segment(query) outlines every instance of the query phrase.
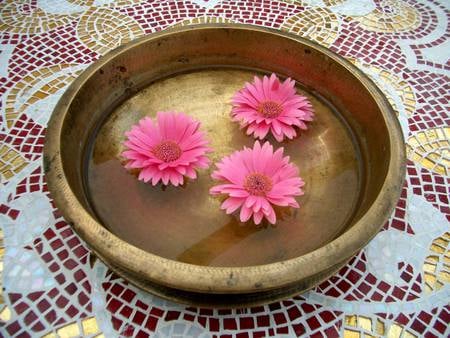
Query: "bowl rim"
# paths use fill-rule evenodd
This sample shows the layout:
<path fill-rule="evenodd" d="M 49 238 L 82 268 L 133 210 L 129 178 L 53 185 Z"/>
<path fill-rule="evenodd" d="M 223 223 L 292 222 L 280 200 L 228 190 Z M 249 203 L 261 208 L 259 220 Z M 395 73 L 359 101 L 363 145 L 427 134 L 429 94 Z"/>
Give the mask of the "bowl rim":
<path fill-rule="evenodd" d="M 398 120 L 391 106 L 382 92 L 362 71 L 345 59 L 319 44 L 298 36 L 266 27 L 238 24 L 201 24 L 176 28 L 151 34 L 130 42 L 111 51 L 88 67 L 67 89 L 57 104 L 48 123 L 44 148 L 44 169 L 51 196 L 67 221 L 95 253 L 102 257 L 106 264 L 118 266 L 140 277 L 172 288 L 195 292 L 212 293 L 232 293 L 255 292 L 283 287 L 315 275 L 333 266 L 338 261 L 349 259 L 375 236 L 390 216 L 399 198 L 404 180 L 406 159 L 403 134 Z M 390 145 L 390 156 L 389 165 L 384 182 L 375 200 L 360 219 L 349 229 L 332 241 L 321 247 L 304 255 L 287 260 L 263 265 L 235 267 L 222 267 L 200 266 L 168 259 L 142 250 L 124 241 L 109 231 L 93 218 L 79 201 L 70 186 L 64 172 L 60 149 L 63 124 L 72 102 L 83 85 L 102 67 L 121 54 L 141 44 L 193 30 L 215 30 L 245 30 L 274 35 L 299 42 L 333 59 L 359 80 L 375 101 L 381 112 L 387 126 Z"/>

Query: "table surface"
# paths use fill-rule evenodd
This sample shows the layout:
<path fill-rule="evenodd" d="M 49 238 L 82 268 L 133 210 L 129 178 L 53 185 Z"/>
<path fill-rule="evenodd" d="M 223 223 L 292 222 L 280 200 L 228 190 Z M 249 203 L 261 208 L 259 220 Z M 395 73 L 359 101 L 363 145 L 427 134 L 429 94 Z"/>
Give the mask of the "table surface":
<path fill-rule="evenodd" d="M 211 337 L 313 336 L 374 337 L 444 337 L 450 335 L 450 227 L 449 191 L 450 187 L 450 89 L 449 85 L 450 63 L 450 3 L 445 0 L 383 0 L 224 1 L 76 0 L 9 0 L 0 2 L 0 197 L 0 270 L 3 286 L 0 296 L 0 335 L 17 337 L 40 336 L 51 337 L 106 336 Z M 46 124 L 57 101 L 67 87 L 85 68 L 110 50 L 133 39 L 176 25 L 229 22 L 261 25 L 291 32 L 316 41 L 348 59 L 372 78 L 386 95 L 397 113 L 405 138 L 407 153 L 407 175 L 400 200 L 391 218 L 374 240 L 333 277 L 307 293 L 282 302 L 251 308 L 228 310 L 211 310 L 185 307 L 142 292 L 108 270 L 103 263 L 93 260 L 89 250 L 65 222 L 49 196 L 42 170 L 42 153 Z"/>

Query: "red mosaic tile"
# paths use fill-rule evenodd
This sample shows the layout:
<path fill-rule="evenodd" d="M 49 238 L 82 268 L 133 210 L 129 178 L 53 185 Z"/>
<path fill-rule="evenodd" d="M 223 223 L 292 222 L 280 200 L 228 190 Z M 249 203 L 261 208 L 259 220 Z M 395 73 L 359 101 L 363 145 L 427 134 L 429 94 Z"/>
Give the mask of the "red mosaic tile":
<path fill-rule="evenodd" d="M 243 317 L 239 318 L 239 327 L 241 330 L 252 329 L 255 327 L 254 320 L 252 317 Z"/>
<path fill-rule="evenodd" d="M 314 330 L 319 328 L 320 326 L 320 324 L 318 320 L 314 317 L 309 317 L 307 320 L 307 322 L 311 330 Z"/>
<path fill-rule="evenodd" d="M 15 321 L 6 326 L 6 328 L 7 332 L 12 336 L 16 334 L 17 332 L 21 330 L 20 323 L 19 325 L 18 321 Z"/>
<path fill-rule="evenodd" d="M 224 318 L 223 321 L 223 325 L 224 329 L 231 330 L 236 330 L 237 328 L 237 323 L 235 318 Z M 269 317 L 267 316 L 260 316 L 262 317 L 257 317 L 258 319 L 258 326 L 264 326 L 264 324 L 263 322 L 267 321 L 268 324 L 269 322 Z M 267 317 L 267 319 L 265 318 L 261 318 L 263 317 Z"/>
<path fill-rule="evenodd" d="M 158 320 L 158 318 L 151 316 L 149 316 L 145 325 L 145 327 L 149 329 L 149 330 L 153 332 L 155 330 Z"/>
<path fill-rule="evenodd" d="M 175 320 L 179 318 L 180 314 L 180 312 L 176 311 L 168 311 L 166 314 L 166 315 L 164 319 L 167 321 Z"/>

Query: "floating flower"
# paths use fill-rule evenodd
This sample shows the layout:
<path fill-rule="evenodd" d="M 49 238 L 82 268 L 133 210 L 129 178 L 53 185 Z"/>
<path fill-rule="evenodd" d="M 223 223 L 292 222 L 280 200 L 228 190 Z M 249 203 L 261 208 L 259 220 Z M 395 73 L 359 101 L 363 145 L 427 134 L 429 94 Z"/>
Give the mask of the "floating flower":
<path fill-rule="evenodd" d="M 183 113 L 165 112 L 157 112 L 156 124 L 149 116 L 141 119 L 138 124 L 133 126 L 131 130 L 125 133 L 128 139 L 123 144 L 128 148 L 122 154 L 128 161 L 124 167 L 131 169 L 140 169 L 138 179 L 145 182 L 151 181 L 152 185 L 156 185 L 160 180 L 165 185 L 172 184 L 176 186 L 183 184 L 183 175 L 192 179 L 197 178 L 196 169 L 208 167 L 209 163 L 206 153 L 212 150 L 207 146 L 208 142 L 201 131 L 199 131 L 200 123 Z"/>
<path fill-rule="evenodd" d="M 255 224 L 259 224 L 264 216 L 272 224 L 276 224 L 276 215 L 272 205 L 298 208 L 299 205 L 293 196 L 304 195 L 301 187 L 305 184 L 299 176 L 298 169 L 295 165 L 289 162 L 289 156 L 283 157 L 284 148 L 279 148 L 274 153 L 272 145 L 267 142 L 262 145 L 257 140 L 252 149 L 246 147 L 242 150 L 225 157 L 217 165 L 217 170 L 213 172 L 212 177 L 225 183 L 209 189 L 212 195 L 227 194 L 228 198 L 222 203 L 221 207 L 229 215 L 240 208 L 240 220 L 246 223 L 252 216 Z"/>
<path fill-rule="evenodd" d="M 242 128 L 247 128 L 247 135 L 253 134 L 255 138 L 263 139 L 270 131 L 278 142 L 283 141 L 285 136 L 290 139 L 294 138 L 297 134 L 295 127 L 302 129 L 307 129 L 305 122 L 313 120 L 312 105 L 306 97 L 296 94 L 295 81 L 288 78 L 282 84 L 274 73 L 270 77 L 264 76 L 262 80 L 255 76 L 253 84 L 246 83 L 244 88 L 237 92 L 232 99 L 233 108 L 231 113 L 233 121 L 239 122 Z"/>

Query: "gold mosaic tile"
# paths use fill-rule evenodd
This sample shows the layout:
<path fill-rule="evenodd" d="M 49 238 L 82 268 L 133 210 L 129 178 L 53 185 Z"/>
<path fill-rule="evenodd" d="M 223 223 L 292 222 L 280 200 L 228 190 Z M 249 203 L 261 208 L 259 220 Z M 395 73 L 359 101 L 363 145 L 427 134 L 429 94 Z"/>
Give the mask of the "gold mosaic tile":
<path fill-rule="evenodd" d="M 450 127 L 442 127 L 438 128 L 434 128 L 423 131 L 417 132 L 408 138 L 407 143 L 407 155 L 409 159 L 419 164 L 423 167 L 438 174 L 447 176 L 450 175 Z"/>
<path fill-rule="evenodd" d="M 431 254 L 426 258 L 423 265 L 423 269 L 425 284 L 425 292 L 429 293 L 441 289 L 446 283 L 450 283 L 450 232 L 447 232 L 433 241 L 430 247 Z"/>
<path fill-rule="evenodd" d="M 76 323 L 71 323 L 57 330 L 57 333 L 58 337 L 62 338 L 66 338 L 77 337 L 81 335 L 80 329 L 78 325 L 78 323 L 74 322 Z"/>
<path fill-rule="evenodd" d="M 41 337 L 45 338 L 63 338 L 84 337 L 88 336 L 98 338 L 105 337 L 100 331 L 97 321 L 95 317 L 89 317 L 84 319 L 79 322 L 75 322 L 69 323 L 57 329 L 56 332 L 51 332 L 46 334 Z"/>
<path fill-rule="evenodd" d="M 144 31 L 134 19 L 113 9 L 101 7 L 102 8 L 91 8 L 83 14 L 77 26 L 77 33 L 82 43 L 92 50 L 102 55 L 115 48 L 132 40 L 144 35 Z"/>
<path fill-rule="evenodd" d="M 358 60 L 349 58 L 348 60 L 355 64 L 359 68 L 360 68 L 368 75 L 372 78 L 372 79 L 384 93 L 392 107 L 398 114 L 399 108 L 392 95 L 387 88 L 392 88 L 395 93 L 400 99 L 403 105 L 404 110 L 408 116 L 412 115 L 415 111 L 416 107 L 416 98 L 412 88 L 408 83 L 395 74 L 379 67 L 364 63 Z"/>
<path fill-rule="evenodd" d="M 417 10 L 405 2 L 400 0 L 385 0 L 380 3 L 380 7 L 365 16 L 359 17 L 354 17 L 354 20 L 358 21 L 364 28 L 370 31 L 389 33 L 401 32 L 402 31 L 410 31 L 416 29 L 420 23 L 420 15 Z"/>
<path fill-rule="evenodd" d="M 4 102 L 5 106 L 5 112 L 6 124 L 8 128 L 11 128 L 15 121 L 30 105 L 55 93 L 69 83 L 72 82 L 81 71 L 62 73 L 55 77 L 54 74 L 72 66 L 69 64 L 60 64 L 34 70 L 13 86 L 13 87 L 8 93 Z"/>
<path fill-rule="evenodd" d="M 22 0 L 18 1 L 14 0 L 6 0 L 0 7 L 0 31 L 6 31 L 10 33 L 23 34 L 38 34 L 43 33 L 61 26 L 67 25 L 77 18 L 79 14 L 66 15 L 47 13 L 40 9 L 32 6 L 32 1 L 28 0 Z"/>
<path fill-rule="evenodd" d="M 338 17 L 326 8 L 315 7 L 307 9 L 295 15 L 288 18 L 282 25 L 281 29 L 313 40 L 327 47 L 331 45 L 335 40 L 338 34 L 339 24 Z"/>
<path fill-rule="evenodd" d="M 358 332 L 350 330 L 345 329 L 344 332 L 344 338 L 360 338 L 361 336 L 362 335 Z"/>
<path fill-rule="evenodd" d="M 5 306 L 0 312 L 0 320 L 4 322 L 6 322 L 10 320 L 11 318 L 11 312 L 9 308 Z"/>
<path fill-rule="evenodd" d="M 141 0 L 115 0 L 108 3 L 104 4 L 109 6 L 110 7 L 122 7 L 134 5 L 139 3 L 143 1 Z M 96 5 L 96 1 L 94 0 L 66 0 L 69 2 L 76 5 L 81 6 L 86 6 L 91 7 Z M 102 5 L 97 5 L 97 7 L 98 7 Z"/>
<path fill-rule="evenodd" d="M 84 319 L 82 322 L 82 326 L 83 332 L 85 335 L 90 335 L 94 334 L 99 333 L 100 330 L 99 329 L 96 318 L 95 317 L 91 317 L 91 318 Z"/>
<path fill-rule="evenodd" d="M 180 22 L 170 27 L 173 28 L 189 25 L 203 24 L 212 23 L 233 23 L 234 21 L 230 19 L 222 17 L 213 17 L 201 16 L 203 17 L 199 17 L 187 19 Z"/>
<path fill-rule="evenodd" d="M 6 144 L 0 144 L 0 184 L 10 180 L 11 178 L 25 168 L 28 163 L 26 160 L 18 151 Z"/>
<path fill-rule="evenodd" d="M 115 7 L 124 7 L 134 5 L 139 3 L 143 1 L 144 0 L 116 0 L 111 3 L 110 2 L 110 6 Z"/>
<path fill-rule="evenodd" d="M 52 332 L 53 333 L 46 334 L 41 337 L 43 338 L 58 338 L 56 334 Z"/>
<path fill-rule="evenodd" d="M 372 331 L 372 322 L 370 318 L 362 316 L 359 316 L 358 319 L 359 326 L 363 328 L 364 330 L 368 331 Z"/>
<path fill-rule="evenodd" d="M 303 2 L 305 1 L 299 0 L 282 0 L 282 2 L 292 4 L 294 4 L 298 6 L 303 6 L 308 5 Z"/>
<path fill-rule="evenodd" d="M 69 2 L 76 5 L 81 6 L 92 6 L 94 4 L 95 0 L 66 0 Z"/>
<path fill-rule="evenodd" d="M 378 318 L 375 325 L 376 329 L 375 330 L 376 334 L 380 335 L 384 335 L 385 333 L 385 326 L 383 322 L 379 319 Z"/>
<path fill-rule="evenodd" d="M 368 338 L 366 337 L 375 338 L 385 338 L 383 337 L 394 338 L 407 337 L 412 338 L 417 337 L 402 326 L 396 323 L 387 322 L 381 318 L 373 319 L 368 317 L 355 315 L 346 315 L 344 321 L 344 338 Z"/>
<path fill-rule="evenodd" d="M 346 0 L 323 0 L 323 3 L 327 6 L 331 6 L 340 5 L 346 2 Z"/>

